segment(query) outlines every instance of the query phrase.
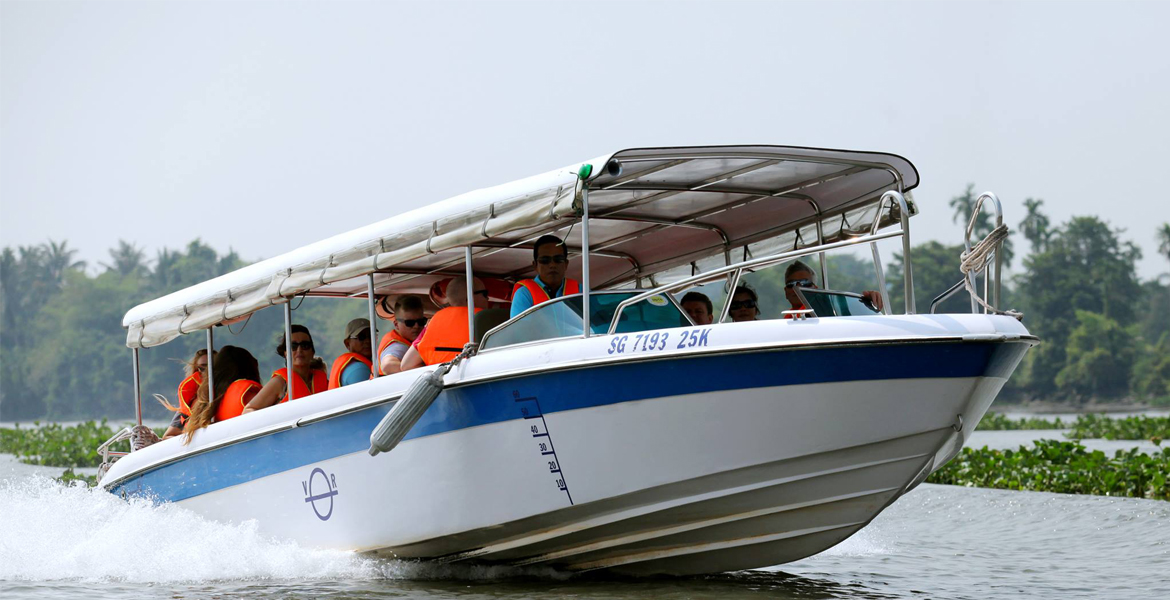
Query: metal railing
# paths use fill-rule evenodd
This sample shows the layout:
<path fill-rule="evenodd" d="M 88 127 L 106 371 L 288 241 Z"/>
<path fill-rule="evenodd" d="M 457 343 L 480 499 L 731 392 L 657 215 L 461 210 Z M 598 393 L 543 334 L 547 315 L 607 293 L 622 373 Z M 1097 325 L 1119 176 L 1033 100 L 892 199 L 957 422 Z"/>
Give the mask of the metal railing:
<path fill-rule="evenodd" d="M 608 330 L 610 336 L 614 333 L 625 308 L 656 295 L 701 284 L 730 274 L 729 299 L 742 276 L 743 270 L 769 267 L 793 259 L 836 249 L 867 243 L 871 245 L 885 313 L 892 314 L 876 243 L 881 240 L 897 237 L 902 237 L 904 272 L 904 289 L 906 301 L 906 314 L 915 314 L 914 303 L 913 277 L 910 257 L 909 214 L 908 206 L 903 195 L 896 191 L 889 191 L 883 194 L 878 204 L 870 234 L 838 242 L 807 247 L 744 261 L 657 287 L 627 299 L 618 304 Z M 900 212 L 900 230 L 878 234 L 883 208 L 888 201 L 892 206 L 896 203 Z M 724 303 L 717 322 L 724 322 L 729 311 L 730 301 Z"/>
<path fill-rule="evenodd" d="M 963 289 L 967 289 L 970 295 L 971 313 L 977 313 L 981 304 L 985 315 L 993 311 L 987 306 L 999 307 L 1001 303 L 1002 271 L 1002 245 L 1007 236 L 1007 231 L 1003 224 L 1003 212 L 1001 202 L 993 192 L 985 192 L 978 197 L 973 208 L 971 217 L 965 230 L 963 263 L 961 267 L 963 278 L 932 300 L 929 312 L 934 315 L 939 305 Z M 996 225 L 988 236 L 973 248 L 971 239 L 976 223 L 985 203 L 991 205 Z M 989 240 L 994 240 L 994 245 L 988 254 L 972 256 L 973 250 L 978 251 Z M 984 275 L 983 293 L 981 299 L 978 293 L 977 277 L 980 273 Z M 994 270 L 989 269 L 994 262 Z"/>

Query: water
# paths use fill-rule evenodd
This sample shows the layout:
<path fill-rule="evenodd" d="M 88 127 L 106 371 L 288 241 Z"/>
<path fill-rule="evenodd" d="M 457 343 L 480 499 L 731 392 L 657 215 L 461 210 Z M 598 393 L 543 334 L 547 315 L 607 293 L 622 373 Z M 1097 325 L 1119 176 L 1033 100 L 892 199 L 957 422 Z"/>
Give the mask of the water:
<path fill-rule="evenodd" d="M 1170 598 L 1170 502 L 923 485 L 894 504 L 859 534 L 819 556 L 772 568 L 696 578 L 613 580 L 585 578 L 545 569 L 451 566 L 365 558 L 344 552 L 308 549 L 259 535 L 253 522 L 234 526 L 210 522 L 178 506 L 122 501 L 96 490 L 63 486 L 46 478 L 62 469 L 22 465 L 0 454 L 0 596 L 6 600 L 76 598 L 382 598 L 473 599 L 507 596 L 523 598 L 774 598 Z"/>

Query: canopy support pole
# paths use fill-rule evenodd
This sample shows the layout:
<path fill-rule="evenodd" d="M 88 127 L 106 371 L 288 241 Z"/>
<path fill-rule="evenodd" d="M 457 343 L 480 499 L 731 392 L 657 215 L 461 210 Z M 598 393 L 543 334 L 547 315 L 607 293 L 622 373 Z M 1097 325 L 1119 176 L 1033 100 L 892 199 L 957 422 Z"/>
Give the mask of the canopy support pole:
<path fill-rule="evenodd" d="M 591 294 L 590 279 L 590 259 L 589 252 L 590 248 L 589 227 L 589 189 L 587 185 L 582 188 L 582 203 L 583 207 L 582 224 L 582 280 L 583 306 L 583 334 L 586 339 L 591 336 L 590 317 L 591 308 L 590 298 Z"/>
<path fill-rule="evenodd" d="M 142 405 L 141 400 L 140 377 L 139 349 L 136 347 L 132 349 L 134 386 L 134 394 L 136 418 L 136 422 L 138 426 L 142 426 Z"/>
<path fill-rule="evenodd" d="M 213 348 L 214 340 L 213 327 L 207 327 L 206 334 L 207 370 L 208 398 L 209 403 L 214 400 L 215 394 L 215 390 L 213 364 L 214 353 Z"/>
<path fill-rule="evenodd" d="M 372 366 L 371 369 L 371 378 L 377 378 L 380 373 L 379 359 L 377 350 L 378 346 L 377 327 L 376 323 L 374 273 L 370 273 L 367 277 L 368 299 L 368 308 L 370 327 L 371 353 Z"/>
<path fill-rule="evenodd" d="M 293 377 L 297 376 L 293 370 L 293 356 L 291 334 L 291 298 L 284 304 L 285 337 L 286 379 L 287 394 L 290 402 L 295 399 L 294 392 Z"/>
<path fill-rule="evenodd" d="M 466 286 L 468 321 L 468 341 L 472 343 L 475 339 L 474 321 L 475 311 L 474 278 L 472 260 L 472 249 L 468 245 L 465 249 L 465 262 Z"/>
<path fill-rule="evenodd" d="M 821 285 L 823 289 L 830 289 L 827 274 L 827 262 L 826 255 L 823 251 L 818 254 L 821 279 Z M 816 223 L 817 241 L 818 246 L 824 245 L 823 229 L 822 222 L 818 214 L 818 219 Z"/>

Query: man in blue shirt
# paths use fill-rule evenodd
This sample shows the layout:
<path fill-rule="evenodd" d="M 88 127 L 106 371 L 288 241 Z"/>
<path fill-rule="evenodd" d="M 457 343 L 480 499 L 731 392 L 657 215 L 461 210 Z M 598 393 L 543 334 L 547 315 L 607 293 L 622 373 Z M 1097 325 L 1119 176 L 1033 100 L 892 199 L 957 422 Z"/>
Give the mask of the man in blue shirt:
<path fill-rule="evenodd" d="M 510 316 L 514 317 L 532 307 L 553 298 L 580 293 L 580 286 L 577 281 L 565 277 L 568 264 L 568 250 L 561 239 L 551 235 L 545 235 L 538 239 L 533 247 L 534 257 L 533 265 L 537 274 L 534 279 L 525 279 L 518 282 L 514 288 L 512 298 Z"/>

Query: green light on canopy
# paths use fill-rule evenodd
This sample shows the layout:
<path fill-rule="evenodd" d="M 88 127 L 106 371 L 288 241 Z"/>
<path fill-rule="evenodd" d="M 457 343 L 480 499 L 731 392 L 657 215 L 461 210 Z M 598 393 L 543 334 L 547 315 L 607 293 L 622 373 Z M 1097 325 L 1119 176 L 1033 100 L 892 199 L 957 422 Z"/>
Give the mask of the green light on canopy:
<path fill-rule="evenodd" d="M 588 178 L 591 174 L 593 168 L 592 165 L 587 163 L 582 165 L 578 171 L 578 175 L 579 179 L 584 180 Z"/>

